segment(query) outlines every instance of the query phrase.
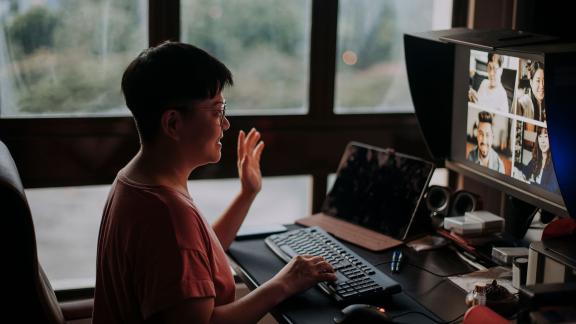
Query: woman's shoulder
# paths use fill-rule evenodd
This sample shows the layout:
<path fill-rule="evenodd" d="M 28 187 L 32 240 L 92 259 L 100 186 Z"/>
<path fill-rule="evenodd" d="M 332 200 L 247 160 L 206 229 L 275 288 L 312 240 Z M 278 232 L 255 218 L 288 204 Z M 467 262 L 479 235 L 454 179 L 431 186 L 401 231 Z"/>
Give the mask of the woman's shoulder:
<path fill-rule="evenodd" d="M 170 219 L 174 224 L 183 220 L 197 222 L 201 222 L 201 216 L 192 199 L 188 196 L 175 189 L 169 187 L 156 185 L 148 185 L 135 182 L 125 177 L 118 177 L 114 190 L 117 196 L 122 199 L 122 203 L 132 205 L 134 209 L 150 215 L 151 218 Z"/>
<path fill-rule="evenodd" d="M 210 238 L 210 226 L 190 197 L 178 192 L 172 192 L 165 195 L 164 202 L 167 206 L 169 218 L 179 246 L 185 249 L 203 249 L 209 244 Z"/>

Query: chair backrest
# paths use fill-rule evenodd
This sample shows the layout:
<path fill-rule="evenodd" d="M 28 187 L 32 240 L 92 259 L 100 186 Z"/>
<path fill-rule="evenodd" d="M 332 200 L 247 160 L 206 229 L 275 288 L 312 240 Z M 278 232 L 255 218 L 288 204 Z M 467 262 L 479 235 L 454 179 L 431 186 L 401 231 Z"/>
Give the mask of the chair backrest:
<path fill-rule="evenodd" d="M 15 163 L 7 147 L 0 140 L 0 234 L 3 281 L 2 290 L 5 296 L 0 304 L 3 310 L 1 317 L 12 317 L 23 323 L 52 323 L 56 324 L 65 323 L 64 317 L 60 308 L 53 290 L 47 278 L 38 261 L 37 250 L 33 221 L 22 183 Z"/>

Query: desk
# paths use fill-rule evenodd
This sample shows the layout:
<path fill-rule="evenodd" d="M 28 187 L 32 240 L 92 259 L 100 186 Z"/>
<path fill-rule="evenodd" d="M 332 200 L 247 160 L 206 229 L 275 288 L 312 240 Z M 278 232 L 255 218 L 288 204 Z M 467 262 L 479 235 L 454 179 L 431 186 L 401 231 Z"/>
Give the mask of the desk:
<path fill-rule="evenodd" d="M 418 311 L 426 313 L 439 320 L 450 321 L 465 313 L 467 307 L 464 302 L 466 293 L 447 278 L 440 278 L 410 265 L 414 264 L 439 274 L 448 275 L 473 271 L 475 270 L 465 263 L 450 249 L 445 247 L 434 251 L 415 252 L 408 248 L 404 247 L 404 261 L 400 273 L 390 273 L 388 264 L 378 265 L 379 269 L 401 284 L 403 292 L 381 302 L 378 306 L 384 307 L 391 316 L 408 311 Z M 243 241 L 235 241 L 229 249 L 228 253 L 235 264 L 235 270 L 246 283 L 250 289 L 254 289 L 271 278 L 285 265 L 265 244 L 263 238 Z M 291 297 L 276 307 L 271 313 L 280 323 L 316 324 L 333 323 L 333 318 L 341 308 L 318 288 L 315 287 L 298 295 Z M 369 262 L 375 265 L 391 261 L 392 251 L 377 253 L 371 252 L 359 247 L 344 243 L 351 249 Z M 434 323 L 421 314 L 409 314 L 394 320 L 400 323 Z M 299 225 L 289 225 L 288 229 L 296 229 Z"/>

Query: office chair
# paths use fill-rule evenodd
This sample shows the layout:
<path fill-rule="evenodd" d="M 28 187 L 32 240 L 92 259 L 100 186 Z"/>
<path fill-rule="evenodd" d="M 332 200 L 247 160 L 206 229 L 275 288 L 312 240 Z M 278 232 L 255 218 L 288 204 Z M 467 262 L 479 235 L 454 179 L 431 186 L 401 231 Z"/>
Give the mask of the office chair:
<path fill-rule="evenodd" d="M 22 323 L 44 323 L 57 324 L 66 323 L 66 319 L 71 319 L 65 313 L 78 315 L 78 304 L 71 303 L 68 310 L 62 308 L 58 301 L 49 281 L 38 260 L 35 234 L 32 216 L 18 171 L 14 161 L 7 147 L 0 140 L 0 226 L 2 270 L 2 287 L 1 291 L 4 295 L 3 301 L 0 305 L 3 310 L 0 318 L 12 317 Z M 91 308 L 83 314 L 92 311 Z"/>

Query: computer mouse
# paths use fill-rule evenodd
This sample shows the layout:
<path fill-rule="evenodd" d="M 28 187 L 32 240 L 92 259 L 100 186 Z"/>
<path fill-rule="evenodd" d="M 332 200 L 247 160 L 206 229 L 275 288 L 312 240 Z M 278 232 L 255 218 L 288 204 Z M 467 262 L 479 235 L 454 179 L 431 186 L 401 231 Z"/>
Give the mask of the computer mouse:
<path fill-rule="evenodd" d="M 389 323 L 393 323 L 392 319 L 386 312 L 384 308 L 366 304 L 352 304 L 342 309 L 340 313 L 334 317 L 334 322 L 338 324 L 345 324 L 360 323 L 364 324 Z"/>

